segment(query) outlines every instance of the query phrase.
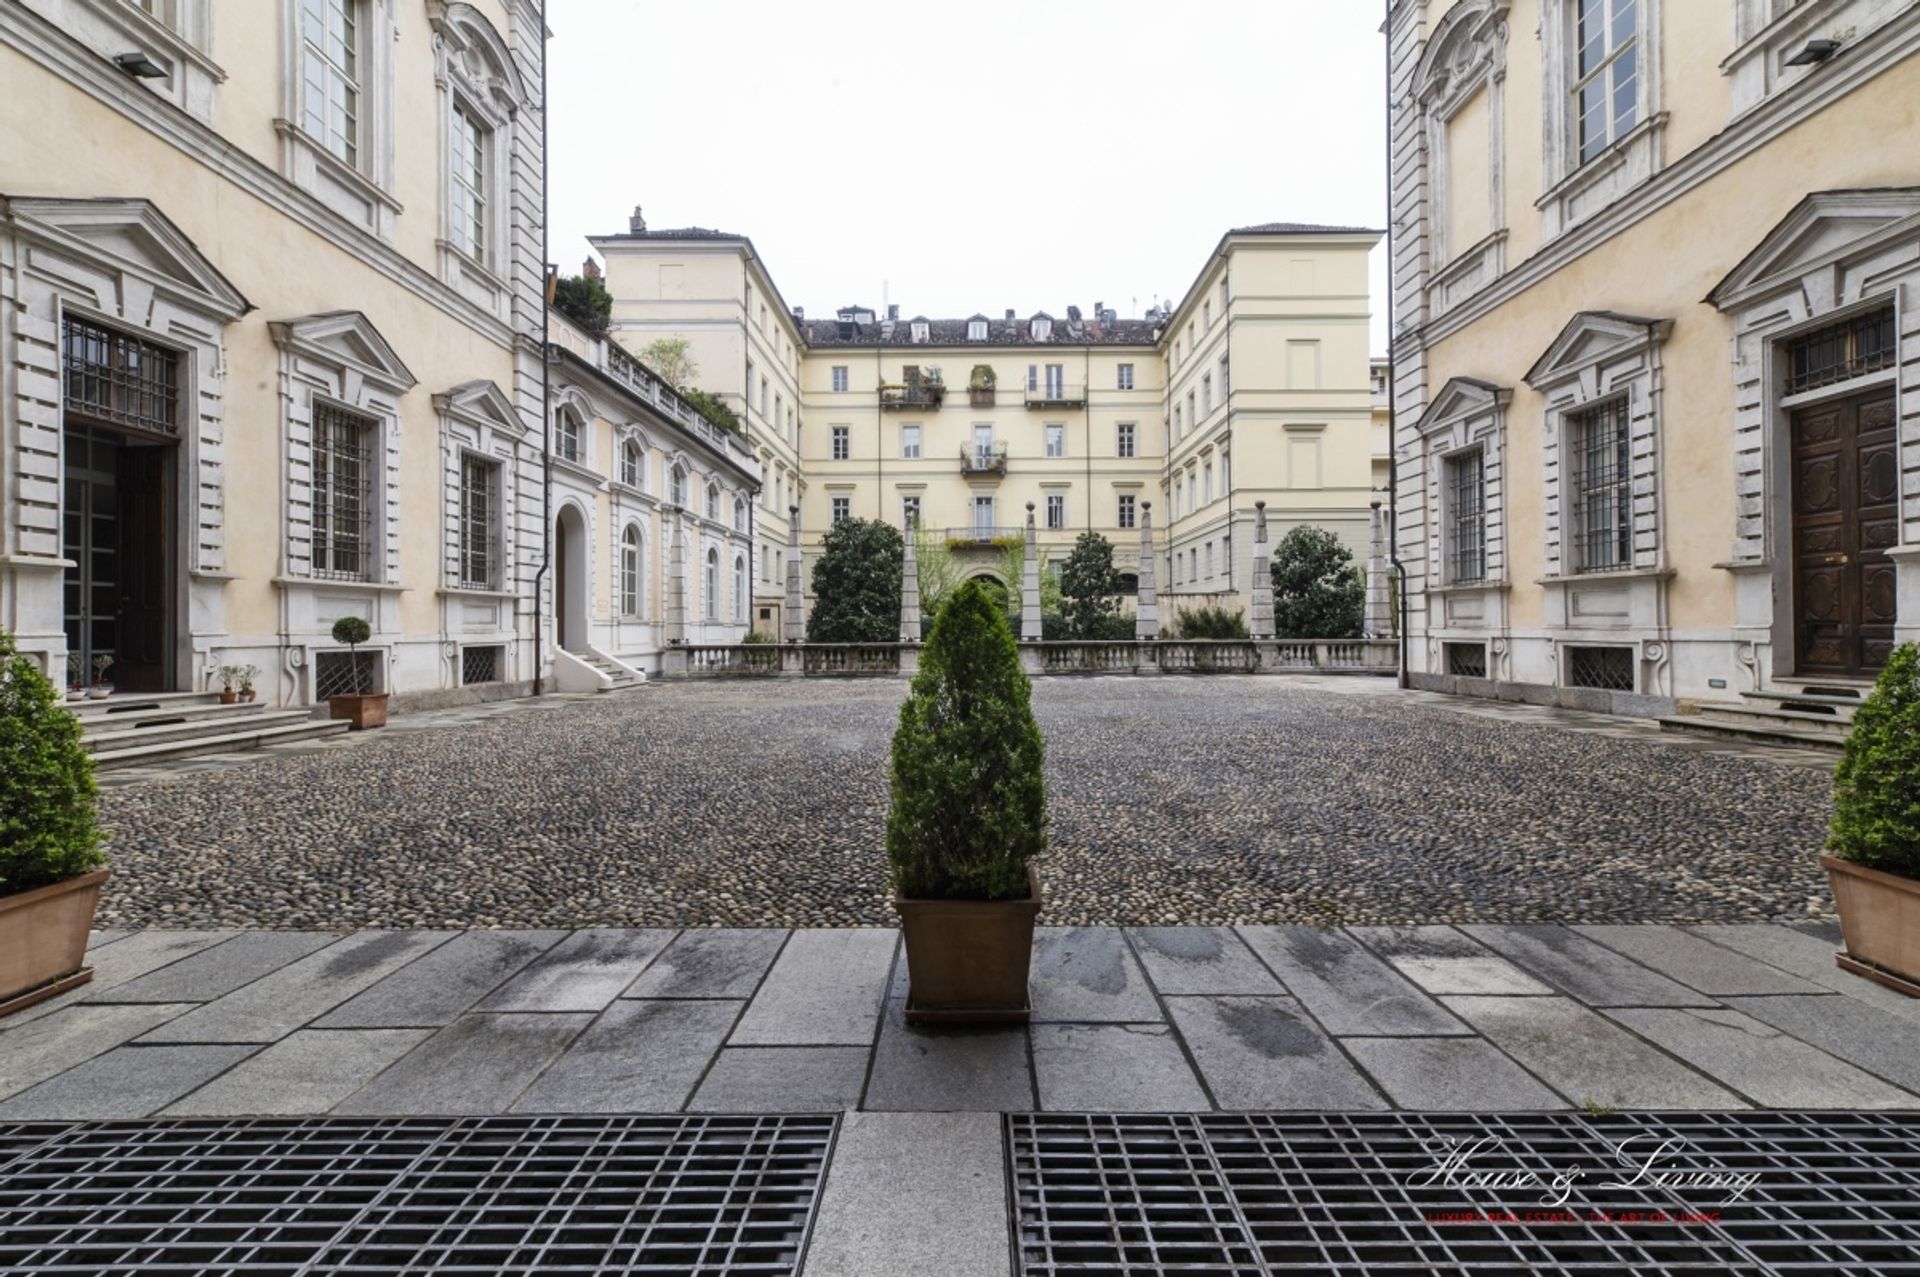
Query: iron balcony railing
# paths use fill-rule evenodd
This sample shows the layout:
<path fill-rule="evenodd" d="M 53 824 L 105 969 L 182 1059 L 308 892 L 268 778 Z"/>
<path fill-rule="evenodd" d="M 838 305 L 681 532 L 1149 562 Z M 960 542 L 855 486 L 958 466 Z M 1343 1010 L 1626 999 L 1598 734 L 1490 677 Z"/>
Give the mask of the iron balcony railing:
<path fill-rule="evenodd" d="M 607 347 L 607 371 L 684 428 L 726 455 L 730 453 L 757 464 L 757 458 L 739 437 L 707 420 L 653 371 L 618 346 L 608 342 Z"/>
<path fill-rule="evenodd" d="M 940 407 L 946 394 L 946 387 L 940 382 L 923 380 L 904 384 L 882 384 L 878 389 L 879 406 L 884 409 L 936 409 Z"/>
<path fill-rule="evenodd" d="M 1082 384 L 1041 379 L 1028 385 L 1024 392 L 1026 405 L 1030 408 L 1084 407 L 1086 401 L 1086 387 Z"/>
<path fill-rule="evenodd" d="M 995 443 L 990 445 L 965 445 L 960 449 L 961 471 L 962 475 L 977 475 L 990 474 L 1003 477 L 1007 474 L 1007 449 L 1005 443 Z"/>
<path fill-rule="evenodd" d="M 1025 534 L 1024 527 L 987 526 L 952 527 L 946 528 L 946 539 L 950 544 L 988 546 L 998 543 L 1023 540 Z"/>

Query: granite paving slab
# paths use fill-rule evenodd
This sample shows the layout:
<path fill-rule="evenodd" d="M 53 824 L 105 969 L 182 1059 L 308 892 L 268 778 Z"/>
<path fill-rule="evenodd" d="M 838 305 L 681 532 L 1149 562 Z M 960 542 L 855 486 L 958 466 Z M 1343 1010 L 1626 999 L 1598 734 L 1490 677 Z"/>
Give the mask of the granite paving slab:
<path fill-rule="evenodd" d="M 652 999 L 693 998 L 750 999 L 785 941 L 787 932 L 779 929 L 692 929 L 683 931 L 621 996 Z"/>
<path fill-rule="evenodd" d="M 1744 954 L 1735 952 L 1675 926 L 1581 925 L 1575 930 L 1692 988 L 1712 995 L 1821 993 L 1820 987 Z"/>
<path fill-rule="evenodd" d="M 0 1102 L 0 1121 L 125 1119 L 147 1117 L 260 1049 L 251 1045 L 202 1045 L 150 1046 L 122 1045 Z"/>
<path fill-rule="evenodd" d="M 896 965 L 862 1106 L 867 1110 L 985 1112 L 1031 1110 L 1035 1103 L 1025 1026 L 907 1025 L 904 1014 L 907 985 L 904 961 Z"/>
<path fill-rule="evenodd" d="M 235 936 L 234 931 L 137 931 L 100 950 L 89 950 L 84 960 L 94 967 L 94 976 L 88 983 L 73 990 L 15 1012 L 0 1020 L 0 1043 L 4 1042 L 4 1034 L 77 1003 L 90 1000 L 105 991 Z"/>
<path fill-rule="evenodd" d="M 1829 995 L 1766 995 L 1732 998 L 1727 1005 L 1895 1084 L 1920 1096 L 1920 1023 L 1865 1002 Z"/>
<path fill-rule="evenodd" d="M 1528 972 L 1591 1006 L 1689 1006 L 1714 1005 L 1712 998 L 1669 979 L 1561 925 L 1526 926 L 1469 925 L 1460 928 Z"/>
<path fill-rule="evenodd" d="M 1156 990 L 1163 996 L 1186 995 L 1272 994 L 1282 992 L 1279 983 L 1229 928 L 1185 927 L 1148 927 L 1127 929 L 1139 957 Z"/>
<path fill-rule="evenodd" d="M 868 1050 L 854 1047 L 729 1047 L 722 1050 L 686 1108 L 691 1111 L 757 1113 L 842 1111 L 858 1108 L 868 1062 Z"/>
<path fill-rule="evenodd" d="M 284 1037 L 448 939 L 452 932 L 369 931 L 357 933 L 286 965 L 148 1033 L 143 1042 L 270 1042 Z"/>
<path fill-rule="evenodd" d="M 1168 1010 L 1218 1107 L 1230 1110 L 1376 1110 L 1391 1107 L 1330 1038 L 1314 1025 L 1294 998 L 1279 996 L 1169 997 Z"/>
<path fill-rule="evenodd" d="M 358 1115 L 486 1115 L 505 1112 L 593 1018 L 589 1013 L 507 1013 L 469 1013 L 442 1029 L 336 1107 L 335 1113 Z"/>
<path fill-rule="evenodd" d="M 596 929 L 578 931 L 551 949 L 478 1005 L 482 1011 L 600 1011 L 621 994 L 674 938 L 674 931 L 657 929 L 620 930 Z"/>
<path fill-rule="evenodd" d="M 1212 1107 L 1170 1027 L 1162 1025 L 1128 1024 L 1036 1024 L 1029 1027 L 1040 1109 L 1053 1111 L 1128 1112 L 1195 1111 Z"/>
<path fill-rule="evenodd" d="M 1843 942 L 1775 924 L 1689 926 L 1690 932 L 1717 945 L 1742 953 L 1821 987 L 1838 992 L 1901 1017 L 1920 1022 L 1920 998 L 1912 998 L 1838 967 L 1834 960 L 1835 951 L 1843 947 Z"/>
<path fill-rule="evenodd" d="M 133 934 L 132 930 L 118 929 L 96 929 L 89 932 L 87 947 L 90 951 L 100 948 Z"/>
<path fill-rule="evenodd" d="M 1332 1035 L 1413 1036 L 1468 1034 L 1472 1032 L 1377 955 L 1341 930 L 1296 926 L 1240 927 L 1240 934 L 1252 950 L 1277 973 L 1285 986 Z"/>
<path fill-rule="evenodd" d="M 1442 999 L 1446 1006 L 1557 1091 L 1581 1104 L 1596 1104 L 1618 1109 L 1728 1109 L 1748 1107 L 1737 1096 L 1579 1003 L 1564 997 L 1489 997 L 1455 996 Z"/>
<path fill-rule="evenodd" d="M 15 1094 L 133 1039 L 157 1025 L 193 1009 L 192 1004 L 139 1004 L 120 1006 L 81 1004 L 68 1007 L 0 1036 L 0 1098 Z"/>
<path fill-rule="evenodd" d="M 428 1028 L 386 1029 L 301 1030 L 277 1041 L 164 1109 L 164 1116 L 227 1116 L 324 1114 L 431 1035 Z"/>
<path fill-rule="evenodd" d="M 1400 1108 L 1439 1111 L 1497 1112 L 1568 1108 L 1569 1104 L 1491 1045 L 1479 1038 L 1393 1038 L 1342 1038 L 1342 1045 Z"/>
<path fill-rule="evenodd" d="M 317 1028 L 444 1027 L 568 935 L 558 930 L 529 931 L 477 931 L 460 933 L 360 992 L 315 1022 Z"/>
<path fill-rule="evenodd" d="M 728 1041 L 734 1046 L 765 1045 L 871 1045 L 893 964 L 899 934 L 893 930 L 848 928 L 793 932 Z"/>
<path fill-rule="evenodd" d="M 292 932 L 246 932 L 126 982 L 94 993 L 88 1000 L 96 1002 L 210 1002 L 342 939 L 341 933 L 321 931 Z"/>
<path fill-rule="evenodd" d="M 1036 928 L 1030 971 L 1033 1022 L 1158 1022 L 1163 1019 L 1162 1008 L 1120 929 L 1108 927 L 1062 928 Z"/>
<path fill-rule="evenodd" d="M 1010 1242 L 1000 1123 L 992 1112 L 941 1114 L 848 1114 L 839 1131 L 805 1263 L 805 1277 L 874 1277 L 883 1273 L 915 1277 L 1007 1277 Z"/>
<path fill-rule="evenodd" d="M 512 1107 L 518 1112 L 591 1113 L 675 1112 L 683 1108 L 725 1040 L 745 1003 L 740 1001 L 651 1001 L 618 999 L 585 1030 Z"/>
<path fill-rule="evenodd" d="M 1920 1099 L 1866 1074 L 1859 1069 L 1739 1011 L 1730 1009 L 1641 1008 L 1609 1010 L 1606 1014 L 1761 1106 L 1773 1108 L 1920 1108 Z"/>
<path fill-rule="evenodd" d="M 1435 925 L 1412 927 L 1363 927 L 1350 929 L 1353 935 L 1386 958 L 1389 963 L 1430 994 L 1545 995 L 1553 991 L 1507 960 L 1496 955 L 1452 927 Z"/>

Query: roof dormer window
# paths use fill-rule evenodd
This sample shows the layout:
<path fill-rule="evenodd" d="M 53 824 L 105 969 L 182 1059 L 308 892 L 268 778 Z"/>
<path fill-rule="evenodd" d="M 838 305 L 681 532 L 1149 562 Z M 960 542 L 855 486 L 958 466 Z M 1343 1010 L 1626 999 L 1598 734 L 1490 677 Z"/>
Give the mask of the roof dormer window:
<path fill-rule="evenodd" d="M 968 320 L 968 341 L 983 341 L 987 339 L 988 333 L 988 321 L 983 318 L 976 318 Z"/>
<path fill-rule="evenodd" d="M 1045 341 L 1050 339 L 1052 321 L 1048 316 L 1037 316 L 1030 322 L 1030 330 L 1033 341 Z"/>
<path fill-rule="evenodd" d="M 926 343 L 929 338 L 929 322 L 922 318 L 916 318 L 910 322 L 911 341 L 915 343 Z"/>

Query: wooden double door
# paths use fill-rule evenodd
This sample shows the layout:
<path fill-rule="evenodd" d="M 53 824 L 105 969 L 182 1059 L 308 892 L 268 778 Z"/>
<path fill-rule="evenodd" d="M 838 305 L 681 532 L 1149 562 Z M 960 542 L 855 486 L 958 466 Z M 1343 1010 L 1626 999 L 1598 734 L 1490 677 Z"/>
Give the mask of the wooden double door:
<path fill-rule="evenodd" d="M 1899 479 L 1896 392 L 1891 385 L 1862 395 L 1796 410 L 1792 415 L 1792 490 L 1793 602 L 1796 673 L 1803 675 L 1867 676 L 1884 667 L 1893 649 L 1897 594 L 1895 566 L 1886 554 L 1898 540 Z"/>

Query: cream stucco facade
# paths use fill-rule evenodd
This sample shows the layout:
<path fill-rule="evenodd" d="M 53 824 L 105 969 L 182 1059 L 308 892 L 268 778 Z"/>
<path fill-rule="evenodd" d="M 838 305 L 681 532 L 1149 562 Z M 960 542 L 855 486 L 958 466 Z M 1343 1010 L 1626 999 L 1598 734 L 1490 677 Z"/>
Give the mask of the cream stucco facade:
<path fill-rule="evenodd" d="M 1869 678 L 1895 642 L 1920 637 L 1920 170 L 1910 139 L 1920 135 L 1920 6 L 1886 0 L 1400 0 L 1392 14 L 1396 553 L 1406 569 L 1410 672 L 1415 685 L 1644 713 L 1668 712 L 1680 702 Z"/>

